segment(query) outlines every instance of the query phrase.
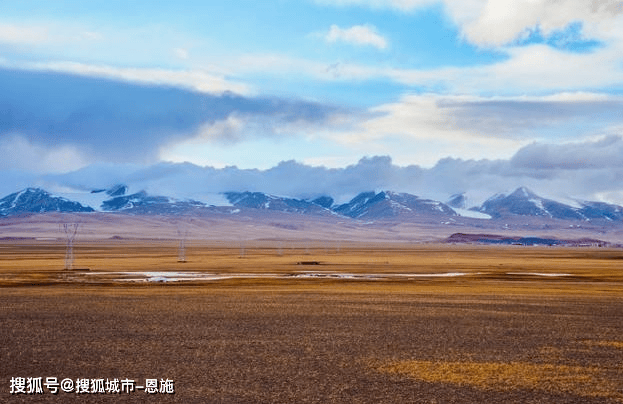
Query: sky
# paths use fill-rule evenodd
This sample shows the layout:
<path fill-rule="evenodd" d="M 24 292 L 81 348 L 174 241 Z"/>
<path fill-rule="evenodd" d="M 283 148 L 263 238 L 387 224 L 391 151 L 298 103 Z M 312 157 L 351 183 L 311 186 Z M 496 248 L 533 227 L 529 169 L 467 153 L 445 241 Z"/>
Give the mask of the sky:
<path fill-rule="evenodd" d="M 193 198 L 212 192 L 256 190 L 306 198 L 325 193 L 340 199 L 371 189 L 388 189 L 442 199 L 466 191 L 476 203 L 490 194 L 525 185 L 544 196 L 623 202 L 623 2 L 604 0 L 295 0 L 210 2 L 190 0 L 172 2 L 134 1 L 23 0 L 2 2 L 0 18 L 0 193 L 4 195 L 26 186 L 84 190 L 109 186 L 120 181 L 157 193 L 169 192 Z"/>

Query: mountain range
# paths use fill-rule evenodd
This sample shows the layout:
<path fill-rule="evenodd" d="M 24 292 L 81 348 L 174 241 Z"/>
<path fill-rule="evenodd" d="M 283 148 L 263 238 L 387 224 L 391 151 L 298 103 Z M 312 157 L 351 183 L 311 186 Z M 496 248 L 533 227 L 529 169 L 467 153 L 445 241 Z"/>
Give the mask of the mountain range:
<path fill-rule="evenodd" d="M 119 184 L 107 189 L 94 189 L 82 197 L 80 201 L 71 199 L 66 195 L 52 194 L 41 188 L 27 188 L 0 199 L 0 216 L 8 216 L 49 212 L 115 212 L 138 215 L 168 215 L 200 213 L 225 210 L 233 214 L 240 212 L 279 212 L 306 215 L 328 215 L 368 221 L 408 221 L 427 220 L 438 221 L 463 219 L 472 220 L 500 220 L 517 219 L 556 220 L 590 222 L 623 222 L 623 207 L 602 202 L 577 201 L 572 205 L 540 197 L 525 187 L 521 187 L 509 194 L 497 194 L 486 200 L 482 205 L 465 209 L 467 201 L 463 193 L 452 195 L 447 203 L 423 198 L 410 194 L 387 191 L 375 192 L 362 192 L 346 203 L 336 204 L 333 198 L 327 195 L 311 199 L 301 199 L 267 194 L 260 192 L 227 192 L 222 195 L 224 204 L 212 205 L 200 201 L 148 194 L 144 191 L 129 194 L 127 185 Z"/>
<path fill-rule="evenodd" d="M 529 216 L 558 219 L 567 220 L 580 220 L 587 221 L 596 220 L 621 221 L 623 218 L 623 209 L 621 206 L 609 204 L 601 202 L 577 202 L 577 206 L 573 206 L 548 199 L 540 197 L 524 187 L 520 187 L 512 193 L 508 195 L 501 194 L 493 196 L 486 201 L 479 207 L 475 208 L 477 211 L 488 214 L 494 218 L 501 218 L 511 216 Z"/>

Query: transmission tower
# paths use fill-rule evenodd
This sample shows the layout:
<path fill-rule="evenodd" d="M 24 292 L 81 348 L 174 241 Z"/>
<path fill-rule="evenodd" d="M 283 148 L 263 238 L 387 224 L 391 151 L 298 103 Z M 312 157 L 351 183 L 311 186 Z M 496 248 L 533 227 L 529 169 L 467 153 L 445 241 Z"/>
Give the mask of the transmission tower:
<path fill-rule="evenodd" d="M 239 258 L 243 258 L 245 255 L 245 240 L 241 238 L 239 239 L 240 249 Z"/>
<path fill-rule="evenodd" d="M 186 230 L 178 230 L 179 241 L 178 254 L 178 262 L 186 262 L 186 260 L 185 243 L 188 235 L 188 231 Z"/>
<path fill-rule="evenodd" d="M 281 241 L 279 241 L 277 247 L 277 254 L 280 256 L 284 255 L 283 254 L 283 242 Z"/>
<path fill-rule="evenodd" d="M 65 270 L 72 270 L 74 261 L 73 245 L 77 232 L 78 232 L 79 224 L 75 223 L 71 224 L 63 223 L 63 228 L 67 241 L 65 259 Z"/>

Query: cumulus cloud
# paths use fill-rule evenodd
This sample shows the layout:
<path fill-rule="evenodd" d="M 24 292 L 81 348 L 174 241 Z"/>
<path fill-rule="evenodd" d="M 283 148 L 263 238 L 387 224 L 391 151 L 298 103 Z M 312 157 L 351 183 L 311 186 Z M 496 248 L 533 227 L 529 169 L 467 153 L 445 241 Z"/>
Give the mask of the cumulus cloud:
<path fill-rule="evenodd" d="M 477 44 L 497 46 L 508 43 L 525 34 L 528 30 L 538 28 L 546 36 L 550 35 L 557 30 L 563 30 L 570 24 L 577 21 L 583 21 L 590 33 L 599 37 L 608 35 L 607 30 L 623 11 L 623 5 L 622 1 L 582 0 L 538 0 L 489 0 L 480 5 L 480 11 L 478 17 L 473 19 L 455 12 L 456 20 L 462 25 L 465 36 L 470 41 Z"/>
<path fill-rule="evenodd" d="M 362 5 L 377 9 L 396 9 L 404 12 L 408 12 L 420 7 L 438 2 L 438 0 L 315 0 L 315 2 L 319 4 L 341 6 L 345 6 Z"/>
<path fill-rule="evenodd" d="M 330 195 L 342 202 L 365 190 L 383 189 L 389 187 L 410 187 L 409 182 L 418 177 L 423 169 L 416 166 L 398 167 L 392 164 L 391 158 L 384 156 L 362 158 L 357 164 L 341 168 L 312 167 L 295 161 L 284 161 L 273 167 L 265 170 L 253 169 L 239 169 L 235 167 L 226 167 L 219 169 L 211 167 L 203 167 L 188 163 L 161 163 L 151 166 L 128 169 L 122 174 L 119 169 L 107 165 L 101 166 L 95 165 L 64 175 L 45 176 L 46 183 L 77 189 L 89 189 L 108 186 L 120 182 L 128 184 L 135 191 L 144 189 L 156 194 L 168 194 L 199 199 L 211 193 L 231 191 L 255 191 L 304 198 L 311 198 L 323 195 Z"/>
<path fill-rule="evenodd" d="M 526 186 L 542 196 L 557 199 L 601 200 L 613 203 L 623 204 L 623 196 L 619 185 L 623 179 L 623 163 L 620 159 L 623 137 L 617 136 L 575 143 L 561 144 L 546 143 L 532 144 L 521 149 L 511 159 L 485 160 L 469 160 L 445 157 L 428 169 L 415 165 L 398 165 L 388 156 L 364 157 L 354 164 L 339 168 L 329 168 L 322 166 L 311 166 L 295 161 L 284 161 L 269 169 L 242 169 L 232 166 L 220 168 L 183 163 L 161 163 L 149 166 L 129 165 L 91 165 L 71 173 L 30 177 L 31 183 L 52 187 L 88 190 L 123 183 L 129 185 L 132 192 L 144 189 L 153 194 L 171 195 L 209 201 L 214 193 L 230 191 L 255 191 L 301 198 L 312 198 L 322 195 L 330 195 L 340 202 L 348 200 L 360 192 L 372 190 L 390 190 L 410 193 L 424 197 L 445 201 L 454 193 L 465 192 L 470 206 L 477 205 L 496 193 L 511 191 L 520 186 Z M 23 184 L 26 178 L 15 175 L 16 183 Z M 600 162 L 599 153 L 606 153 Z M 583 161 L 594 162 L 587 165 Z"/>
<path fill-rule="evenodd" d="M 165 87 L 138 86 L 127 83 L 47 73 L 0 71 L 0 77 L 4 84 L 4 101 L 0 106 L 0 139 L 17 133 L 30 143 L 52 149 L 60 144 L 70 146 L 85 159 L 94 162 L 135 162 L 147 164 L 160 160 L 185 161 L 222 166 L 236 162 L 225 158 L 216 165 L 213 152 L 210 158 L 199 158 L 197 144 L 231 148 L 263 138 L 289 145 L 258 166 L 267 167 L 284 158 L 295 158 L 310 162 L 322 162 L 325 157 L 351 162 L 363 155 L 388 154 L 399 164 L 419 164 L 430 166 L 446 156 L 467 159 L 508 159 L 521 147 L 535 141 L 564 138 L 570 139 L 603 133 L 605 128 L 623 124 L 620 112 L 623 102 L 620 97 L 588 92 L 555 93 L 547 96 L 514 96 L 504 97 L 458 96 L 432 94 L 406 95 L 395 102 L 384 104 L 364 110 L 347 110 L 312 102 L 271 98 L 245 97 L 228 94 L 218 96 Z M 309 152 L 298 151 L 313 145 Z M 183 154 L 178 146 L 187 145 Z M 294 139 L 299 143 L 284 143 Z M 266 142 L 263 150 L 270 150 Z"/>
<path fill-rule="evenodd" d="M 328 43 L 343 42 L 356 45 L 369 45 L 382 50 L 387 48 L 388 42 L 384 37 L 379 34 L 374 26 L 370 25 L 356 25 L 349 28 L 341 28 L 336 25 L 332 25 L 324 38 Z"/>
<path fill-rule="evenodd" d="M 486 97 L 476 96 L 458 96 L 431 94 L 409 95 L 402 97 L 398 102 L 386 104 L 371 108 L 366 115 L 359 115 L 351 119 L 351 125 L 335 131 L 327 127 L 322 135 L 366 155 L 375 151 L 390 154 L 401 164 L 419 163 L 430 166 L 443 157 L 452 156 L 457 158 L 480 159 L 486 156 L 490 158 L 509 158 L 517 149 L 536 140 L 565 138 L 571 139 L 604 132 L 606 127 L 619 125 L 623 123 L 619 112 L 623 106 L 623 100 L 619 97 L 588 93 L 560 93 L 547 96 Z"/>
<path fill-rule="evenodd" d="M 612 29 L 621 23 L 620 17 L 623 12 L 623 3 L 619 0 L 478 0 L 464 1 L 442 0 L 315 0 L 320 4 L 340 6 L 358 5 L 374 8 L 394 9 L 403 12 L 410 12 L 437 3 L 442 3 L 445 10 L 460 29 L 467 40 L 475 44 L 485 46 L 498 46 L 510 43 L 537 29 L 547 36 L 557 31 L 563 30 L 577 21 L 581 21 L 587 34 L 602 39 L 612 38 Z"/>
<path fill-rule="evenodd" d="M 199 148 L 189 146 L 211 144 L 219 147 L 264 139 L 275 140 L 275 147 L 282 139 L 299 139 L 296 147 L 310 150 L 308 154 L 296 151 L 298 158 L 311 164 L 325 164 L 332 161 L 347 162 L 353 162 L 357 156 L 381 153 L 391 155 L 397 163 L 432 166 L 439 160 L 448 156 L 464 159 L 508 159 L 521 147 L 537 141 L 544 142 L 562 139 L 582 139 L 593 135 L 612 133 L 608 128 L 623 125 L 623 120 L 619 112 L 623 106 L 623 100 L 619 97 L 593 93 L 560 93 L 544 96 L 488 97 L 427 94 L 403 96 L 398 102 L 380 105 L 366 111 L 329 113 L 322 119 L 296 119 L 296 116 L 260 115 L 233 113 L 225 118 L 201 125 L 192 138 L 162 148 L 160 156 L 163 160 L 225 166 L 227 161 L 215 160 L 216 154 L 208 151 L 203 159 Z M 240 154 L 251 153 L 250 149 L 240 148 Z M 325 144 L 324 148 L 310 147 Z M 275 164 L 277 160 L 273 160 L 268 164 Z M 292 156 L 292 150 L 285 155 Z"/>
<path fill-rule="evenodd" d="M 513 157 L 510 162 L 513 167 L 533 169 L 550 170 L 562 169 L 567 170 L 602 169 L 615 168 L 619 169 L 623 168 L 623 139 L 619 136 L 612 135 L 593 141 L 558 144 L 544 144 L 534 143 L 521 148 Z"/>

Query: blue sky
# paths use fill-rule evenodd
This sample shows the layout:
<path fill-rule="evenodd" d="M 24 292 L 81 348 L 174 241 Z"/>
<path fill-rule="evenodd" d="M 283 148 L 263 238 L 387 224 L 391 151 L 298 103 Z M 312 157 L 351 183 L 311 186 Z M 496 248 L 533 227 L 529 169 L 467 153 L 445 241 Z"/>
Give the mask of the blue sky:
<path fill-rule="evenodd" d="M 363 157 L 388 156 L 396 167 L 418 166 L 429 170 L 448 158 L 459 161 L 508 161 L 533 146 L 568 149 L 577 154 L 551 168 L 589 170 L 581 145 L 600 145 L 603 139 L 620 138 L 623 125 L 623 7 L 621 1 L 555 0 L 296 0 L 205 2 L 23 0 L 3 3 L 0 18 L 0 169 L 32 176 L 68 173 L 94 165 L 121 164 L 149 165 L 187 162 L 204 167 L 268 170 L 287 160 L 314 167 L 343 168 L 357 164 Z M 595 197 L 599 190 L 578 188 L 577 193 Z M 615 188 L 602 191 L 615 196 Z"/>

